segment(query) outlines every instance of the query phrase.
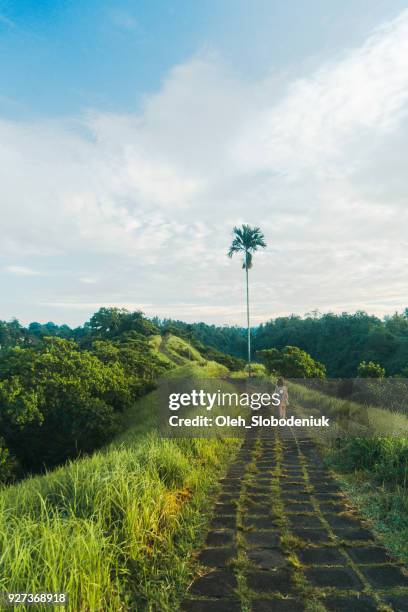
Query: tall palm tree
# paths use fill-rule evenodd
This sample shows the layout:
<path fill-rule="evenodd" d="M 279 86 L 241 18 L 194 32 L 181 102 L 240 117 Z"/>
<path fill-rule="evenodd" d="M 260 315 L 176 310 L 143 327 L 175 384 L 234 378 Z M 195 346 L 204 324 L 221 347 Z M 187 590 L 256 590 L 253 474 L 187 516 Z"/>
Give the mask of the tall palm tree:
<path fill-rule="evenodd" d="M 236 253 L 243 253 L 243 263 L 242 267 L 246 273 L 246 294 L 247 316 L 247 332 L 248 354 L 248 375 L 251 376 L 251 342 L 250 325 L 249 302 L 249 285 L 248 270 L 252 267 L 253 253 L 259 249 L 267 247 L 264 236 L 259 227 L 252 228 L 248 225 L 244 224 L 239 228 L 234 226 L 233 233 L 233 240 L 227 255 L 231 258 Z"/>

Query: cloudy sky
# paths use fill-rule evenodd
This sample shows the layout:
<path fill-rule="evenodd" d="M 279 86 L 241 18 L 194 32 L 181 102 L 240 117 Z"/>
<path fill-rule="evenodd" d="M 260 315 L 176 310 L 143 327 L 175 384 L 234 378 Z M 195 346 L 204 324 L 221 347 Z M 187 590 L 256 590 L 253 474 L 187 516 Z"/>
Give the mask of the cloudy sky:
<path fill-rule="evenodd" d="M 291 3 L 278 0 L 137 0 L 18 0 L 0 0 L 0 319 L 80 324 L 103 304 L 142 309 L 149 315 L 218 323 L 245 324 L 241 262 L 226 258 L 232 226 L 245 222 L 262 227 L 269 247 L 257 256 L 251 276 L 254 324 L 281 314 L 365 309 L 380 316 L 408 306 L 407 164 L 408 112 L 408 1 L 393 0 L 300 0 Z"/>

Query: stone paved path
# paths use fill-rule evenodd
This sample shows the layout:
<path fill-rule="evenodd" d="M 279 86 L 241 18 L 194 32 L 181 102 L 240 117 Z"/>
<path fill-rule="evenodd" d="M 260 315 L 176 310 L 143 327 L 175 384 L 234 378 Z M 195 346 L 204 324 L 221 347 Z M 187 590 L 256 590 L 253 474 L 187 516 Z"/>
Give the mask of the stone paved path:
<path fill-rule="evenodd" d="M 314 443 L 304 435 L 282 430 L 273 437 L 263 437 L 258 433 L 245 441 L 222 483 L 222 488 L 217 500 L 204 548 L 197 554 L 202 573 L 192 584 L 180 609 L 190 612 L 274 612 L 324 611 L 353 612 L 389 611 L 408 612 L 408 579 L 375 538 L 343 496 L 337 484 L 325 468 Z"/>

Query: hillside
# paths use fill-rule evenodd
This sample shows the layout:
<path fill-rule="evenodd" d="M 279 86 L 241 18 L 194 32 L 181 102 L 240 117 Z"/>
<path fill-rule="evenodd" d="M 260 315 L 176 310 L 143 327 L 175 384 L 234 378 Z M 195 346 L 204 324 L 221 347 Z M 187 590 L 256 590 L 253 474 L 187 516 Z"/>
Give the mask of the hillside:
<path fill-rule="evenodd" d="M 0 495 L 0 524 L 2 559 L 0 585 L 2 591 L 34 591 L 57 590 L 69 592 L 69 610 L 94 610 L 149 609 L 173 610 L 187 583 L 189 572 L 186 555 L 199 540 L 217 481 L 225 470 L 238 445 L 238 440 L 161 440 L 155 430 L 156 390 L 138 400 L 122 416 L 122 431 L 107 448 L 41 476 L 28 478 L 19 484 L 4 489 Z M 172 376 L 205 377 L 224 375 L 227 371 L 224 366 L 203 359 L 200 353 L 183 340 L 172 336 L 151 336 L 149 342 L 158 359 L 170 366 Z"/>

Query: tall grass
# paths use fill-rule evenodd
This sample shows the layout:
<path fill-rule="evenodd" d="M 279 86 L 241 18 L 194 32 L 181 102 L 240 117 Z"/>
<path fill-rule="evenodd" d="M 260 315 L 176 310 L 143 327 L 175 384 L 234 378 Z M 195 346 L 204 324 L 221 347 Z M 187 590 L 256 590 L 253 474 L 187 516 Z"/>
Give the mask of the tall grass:
<path fill-rule="evenodd" d="M 209 496 L 214 489 L 215 483 L 239 444 L 238 440 L 161 440 L 154 429 L 152 414 L 155 398 L 154 393 L 139 402 L 128 416 L 130 428 L 108 448 L 40 477 L 31 478 L 0 493 L 0 591 L 26 592 L 63 591 L 69 594 L 69 610 L 78 611 L 93 610 L 176 610 L 189 576 L 188 556 L 202 529 L 210 503 Z"/>

